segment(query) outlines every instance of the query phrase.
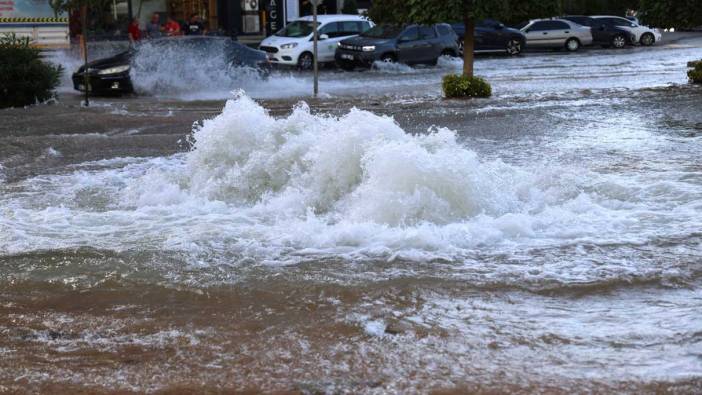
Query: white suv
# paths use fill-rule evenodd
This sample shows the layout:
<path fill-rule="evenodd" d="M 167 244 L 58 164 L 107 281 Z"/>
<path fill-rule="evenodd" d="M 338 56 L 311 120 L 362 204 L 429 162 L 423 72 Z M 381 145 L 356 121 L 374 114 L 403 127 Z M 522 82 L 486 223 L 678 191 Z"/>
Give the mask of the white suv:
<path fill-rule="evenodd" d="M 313 25 L 311 16 L 306 16 L 290 23 L 284 28 L 261 42 L 259 49 L 267 53 L 271 63 L 298 67 L 306 71 L 313 67 Z M 344 39 L 355 36 L 369 29 L 373 26 L 372 22 L 359 15 L 318 15 L 319 42 L 318 47 L 318 62 L 323 63 L 335 61 L 334 57 L 338 42 Z"/>
<path fill-rule="evenodd" d="M 592 16 L 592 18 L 605 21 L 610 24 L 631 32 L 634 36 L 635 43 L 639 43 L 644 46 L 649 46 L 661 40 L 662 36 L 660 30 L 640 25 L 633 21 L 623 17 L 611 16 Z"/>

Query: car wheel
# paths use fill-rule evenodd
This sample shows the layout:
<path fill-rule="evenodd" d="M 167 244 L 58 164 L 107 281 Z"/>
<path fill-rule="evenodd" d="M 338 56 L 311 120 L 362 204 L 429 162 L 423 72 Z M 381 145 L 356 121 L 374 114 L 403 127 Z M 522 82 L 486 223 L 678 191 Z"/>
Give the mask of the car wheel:
<path fill-rule="evenodd" d="M 565 44 L 565 48 L 570 52 L 577 52 L 580 47 L 580 43 L 578 39 L 574 38 L 571 38 L 567 40 Z"/>
<path fill-rule="evenodd" d="M 615 48 L 618 49 L 624 48 L 626 45 L 626 39 L 623 35 L 619 34 L 618 34 L 613 37 L 611 45 Z"/>
<path fill-rule="evenodd" d="M 512 56 L 520 54 L 522 50 L 521 42 L 518 40 L 510 40 L 507 44 L 506 51 L 508 55 L 512 55 Z"/>
<path fill-rule="evenodd" d="M 301 70 L 311 70 L 313 67 L 314 57 L 313 59 L 313 54 L 309 52 L 305 52 L 300 55 L 300 56 L 298 60 L 298 68 Z"/>
<path fill-rule="evenodd" d="M 396 63 L 396 61 L 397 61 L 395 56 L 391 54 L 385 54 L 380 58 L 381 62 L 386 63 Z"/>
<path fill-rule="evenodd" d="M 655 41 L 655 37 L 650 33 L 646 33 L 641 36 L 640 41 L 641 45 L 645 46 L 649 46 L 653 45 Z"/>

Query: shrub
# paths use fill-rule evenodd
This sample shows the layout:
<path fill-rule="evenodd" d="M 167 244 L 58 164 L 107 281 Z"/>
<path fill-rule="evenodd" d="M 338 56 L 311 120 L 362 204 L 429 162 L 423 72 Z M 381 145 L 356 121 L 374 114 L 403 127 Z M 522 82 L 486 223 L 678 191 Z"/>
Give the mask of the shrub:
<path fill-rule="evenodd" d="M 448 98 L 472 98 L 476 97 L 481 98 L 490 97 L 492 93 L 490 85 L 483 79 L 479 77 L 470 77 L 462 75 L 456 75 L 452 74 L 444 76 L 442 84 L 444 95 Z"/>
<path fill-rule="evenodd" d="M 13 34 L 0 37 L 0 108 L 24 106 L 47 100 L 54 97 L 54 89 L 57 87 L 62 70 L 61 66 L 56 66 L 43 62 L 39 48 L 32 47 L 28 38 L 18 38 Z"/>
<path fill-rule="evenodd" d="M 694 68 L 688 71 L 688 76 L 690 80 L 694 83 L 702 84 L 702 61 L 700 61 L 695 64 Z"/>
<path fill-rule="evenodd" d="M 354 15 L 358 14 L 358 5 L 356 0 L 344 0 L 343 6 L 342 9 L 342 14 L 345 14 Z"/>

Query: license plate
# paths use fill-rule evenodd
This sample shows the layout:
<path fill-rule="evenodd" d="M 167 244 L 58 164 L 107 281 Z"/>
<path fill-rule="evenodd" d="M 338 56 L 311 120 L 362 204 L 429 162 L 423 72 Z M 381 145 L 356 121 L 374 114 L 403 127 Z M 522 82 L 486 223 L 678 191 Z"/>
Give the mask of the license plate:
<path fill-rule="evenodd" d="M 350 60 L 354 60 L 354 56 L 349 54 L 341 54 L 341 58 L 343 59 Z"/>

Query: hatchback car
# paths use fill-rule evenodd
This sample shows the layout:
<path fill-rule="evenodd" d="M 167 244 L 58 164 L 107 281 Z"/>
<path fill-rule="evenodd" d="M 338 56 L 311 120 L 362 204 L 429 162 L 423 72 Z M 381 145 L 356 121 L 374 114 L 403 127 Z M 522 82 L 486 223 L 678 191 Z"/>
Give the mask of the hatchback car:
<path fill-rule="evenodd" d="M 564 48 L 572 52 L 577 51 L 581 46 L 592 44 L 593 40 L 591 29 L 573 22 L 562 19 L 544 19 L 540 20 L 532 20 L 520 29 L 526 36 L 527 44 L 528 47 L 547 48 Z"/>
<path fill-rule="evenodd" d="M 440 56 L 445 55 L 457 56 L 459 52 L 456 34 L 448 24 L 437 24 L 435 25 L 411 25 L 407 26 L 387 25 L 377 25 L 356 37 L 340 41 L 335 56 L 336 62 L 342 69 L 349 70 L 359 66 L 364 67 L 371 67 L 375 60 L 390 63 L 398 62 L 406 64 L 436 64 Z"/>
<path fill-rule="evenodd" d="M 517 55 L 525 48 L 526 36 L 518 30 L 507 27 L 503 24 L 497 21 L 487 19 L 476 22 L 474 41 L 474 53 L 486 53 L 490 52 L 497 53 L 506 53 L 509 55 Z M 463 23 L 458 23 L 451 25 L 458 37 L 459 49 L 460 54 L 463 54 L 465 27 Z"/>
<path fill-rule="evenodd" d="M 311 16 L 306 16 L 291 23 L 281 30 L 261 42 L 259 49 L 268 53 L 271 63 L 279 65 L 296 66 L 303 70 L 310 70 L 313 66 L 313 22 Z M 364 17 L 357 15 L 319 15 L 318 20 L 318 62 L 323 63 L 334 62 L 335 51 L 339 42 L 344 39 L 355 36 L 371 28 L 373 24 Z"/>
<path fill-rule="evenodd" d="M 637 23 L 623 17 L 613 16 L 592 16 L 595 20 L 606 22 L 631 32 L 635 37 L 635 43 L 638 43 L 644 46 L 650 46 L 662 39 L 662 33 L 657 29 L 653 29 L 649 27 L 640 25 Z"/>
<path fill-rule="evenodd" d="M 96 60 L 87 64 L 87 69 L 83 65 L 71 76 L 75 90 L 83 91 L 87 90 L 93 94 L 120 94 L 133 92 L 133 86 L 130 73 L 140 58 L 139 54 L 145 54 L 148 59 L 154 59 L 153 54 L 178 54 L 185 57 L 196 57 L 205 59 L 209 57 L 222 56 L 228 66 L 244 66 L 257 69 L 264 75 L 268 74 L 270 67 L 266 54 L 225 37 L 201 36 L 180 36 L 146 41 L 131 49 L 108 58 Z M 146 73 L 149 65 L 141 65 Z M 187 79 L 188 75 L 184 75 L 179 78 Z M 170 58 L 163 61 L 174 61 Z M 86 73 L 88 82 L 86 86 Z"/>
<path fill-rule="evenodd" d="M 560 18 L 585 26 L 590 27 L 593 38 L 593 44 L 600 45 L 607 48 L 611 47 L 619 49 L 619 48 L 623 48 L 627 45 L 633 45 L 636 41 L 634 34 L 626 30 L 614 25 L 608 21 L 604 20 L 600 20 L 585 16 L 564 16 Z"/>

